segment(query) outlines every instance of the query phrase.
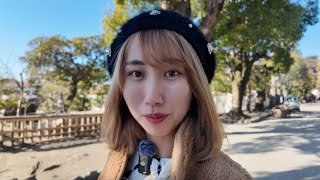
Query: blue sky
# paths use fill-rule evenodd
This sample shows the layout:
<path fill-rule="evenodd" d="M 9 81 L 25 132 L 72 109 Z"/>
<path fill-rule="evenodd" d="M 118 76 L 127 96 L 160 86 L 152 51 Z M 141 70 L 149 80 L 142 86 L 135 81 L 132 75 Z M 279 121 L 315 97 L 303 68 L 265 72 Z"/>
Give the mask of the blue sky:
<path fill-rule="evenodd" d="M 6 63 L 12 68 L 12 72 L 16 75 L 22 71 L 22 65 L 18 62 L 19 57 L 24 56 L 25 51 L 28 50 L 27 43 L 34 38 L 41 36 L 50 36 L 59 34 L 68 38 L 102 34 L 102 20 L 106 12 L 112 10 L 113 6 L 112 0 L 29 0 L 0 0 L 0 60 L 5 63 Z M 320 24 L 318 23 L 317 25 L 309 27 L 303 38 L 299 43 L 299 49 L 303 56 L 316 55 L 320 57 Z M 0 69 L 0 76 L 6 74 L 4 69 Z"/>
<path fill-rule="evenodd" d="M 303 56 L 307 56 L 316 55 L 320 58 L 320 22 L 315 25 L 307 27 L 307 31 L 304 34 L 303 38 L 299 41 L 299 45 L 298 47 Z M 320 20 L 320 14 L 319 16 L 318 14 L 319 22 Z"/>
<path fill-rule="evenodd" d="M 51 36 L 59 34 L 67 38 L 71 38 L 75 37 L 84 36 L 98 35 L 103 33 L 102 26 L 102 20 L 106 11 L 112 10 L 113 6 L 112 0 L 31 0 L 0 0 L 0 60 L 3 62 L 8 64 L 16 75 L 22 71 L 22 66 L 18 59 L 23 56 L 28 47 L 27 45 L 30 40 L 40 36 Z M 6 74 L 4 69 L 0 69 L 0 76 Z M 1 64 L 0 62 L 0 67 L 4 67 Z"/>

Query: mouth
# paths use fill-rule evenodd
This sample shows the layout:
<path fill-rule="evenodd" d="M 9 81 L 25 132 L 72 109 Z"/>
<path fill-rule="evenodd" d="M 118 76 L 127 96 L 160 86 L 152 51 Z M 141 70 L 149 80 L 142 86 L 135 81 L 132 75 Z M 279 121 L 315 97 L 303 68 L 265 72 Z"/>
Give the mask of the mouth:
<path fill-rule="evenodd" d="M 154 124 L 158 124 L 162 122 L 166 119 L 167 115 L 166 114 L 158 113 L 153 113 L 155 114 L 150 114 L 144 115 L 148 121 Z"/>

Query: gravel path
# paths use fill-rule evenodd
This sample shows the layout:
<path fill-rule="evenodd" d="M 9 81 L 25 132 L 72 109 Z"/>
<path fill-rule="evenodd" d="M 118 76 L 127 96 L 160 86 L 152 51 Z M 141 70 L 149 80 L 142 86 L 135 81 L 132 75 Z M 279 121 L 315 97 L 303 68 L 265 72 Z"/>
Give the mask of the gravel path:
<path fill-rule="evenodd" d="M 93 171 L 101 171 L 105 163 L 108 151 L 106 149 L 105 144 L 100 142 L 96 137 L 89 137 L 85 138 L 77 138 L 39 144 L 32 146 L 28 146 L 5 149 L 0 152 L 0 180 L 21 179 L 25 179 L 35 175 L 37 179 L 43 179 L 47 180 L 54 179 L 74 179 L 79 176 L 84 177 L 88 175 Z"/>

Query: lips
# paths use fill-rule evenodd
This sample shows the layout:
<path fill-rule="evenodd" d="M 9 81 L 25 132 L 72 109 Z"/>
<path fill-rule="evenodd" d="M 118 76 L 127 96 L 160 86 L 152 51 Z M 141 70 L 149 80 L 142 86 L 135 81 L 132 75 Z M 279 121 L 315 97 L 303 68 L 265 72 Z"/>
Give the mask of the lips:
<path fill-rule="evenodd" d="M 165 120 L 167 116 L 167 115 L 160 113 L 155 113 L 153 114 L 149 114 L 145 115 L 146 119 L 150 122 L 154 124 L 158 124 Z"/>

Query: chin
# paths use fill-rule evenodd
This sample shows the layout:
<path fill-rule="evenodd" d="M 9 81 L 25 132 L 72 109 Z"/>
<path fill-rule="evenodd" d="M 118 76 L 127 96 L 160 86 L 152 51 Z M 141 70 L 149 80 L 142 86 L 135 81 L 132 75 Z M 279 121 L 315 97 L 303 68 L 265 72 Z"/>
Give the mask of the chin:
<path fill-rule="evenodd" d="M 170 133 L 155 130 L 147 130 L 146 132 L 151 136 L 161 137 L 166 136 Z"/>

